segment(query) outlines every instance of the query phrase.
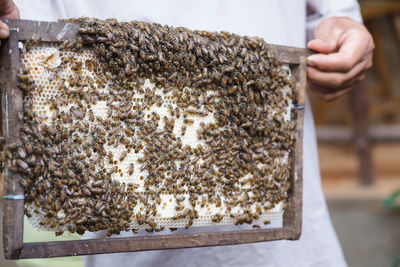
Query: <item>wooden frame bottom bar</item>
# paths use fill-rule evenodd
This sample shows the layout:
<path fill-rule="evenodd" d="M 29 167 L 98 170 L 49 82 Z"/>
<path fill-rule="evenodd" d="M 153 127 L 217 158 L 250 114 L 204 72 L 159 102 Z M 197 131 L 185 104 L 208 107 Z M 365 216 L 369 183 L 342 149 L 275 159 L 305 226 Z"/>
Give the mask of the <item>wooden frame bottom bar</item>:
<path fill-rule="evenodd" d="M 294 239 L 298 239 L 299 233 L 295 233 L 294 229 L 285 226 L 284 228 L 274 229 L 249 230 L 190 234 L 179 234 L 135 237 L 113 238 L 94 239 L 70 241 L 56 242 L 24 243 L 18 258 L 22 259 L 29 258 L 40 258 L 84 255 L 110 253 L 142 251 L 167 249 L 188 248 L 214 246 L 230 245 L 260 242 L 267 240 Z"/>

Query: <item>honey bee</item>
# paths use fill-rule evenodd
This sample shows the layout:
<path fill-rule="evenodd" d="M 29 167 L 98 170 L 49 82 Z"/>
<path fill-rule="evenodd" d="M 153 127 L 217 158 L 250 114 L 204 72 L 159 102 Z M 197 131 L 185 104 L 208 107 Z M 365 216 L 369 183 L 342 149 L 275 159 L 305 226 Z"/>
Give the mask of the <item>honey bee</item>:
<path fill-rule="evenodd" d="M 121 154 L 119 160 L 120 162 L 124 160 L 126 157 L 128 153 L 125 149 Z"/>

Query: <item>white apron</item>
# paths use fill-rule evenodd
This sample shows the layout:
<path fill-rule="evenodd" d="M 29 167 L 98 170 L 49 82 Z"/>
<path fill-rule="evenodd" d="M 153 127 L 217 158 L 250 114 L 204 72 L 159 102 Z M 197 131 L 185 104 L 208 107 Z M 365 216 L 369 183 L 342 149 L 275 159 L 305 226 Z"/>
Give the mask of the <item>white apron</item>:
<path fill-rule="evenodd" d="M 301 0 L 204 0 L 144 0 L 138 1 L 108 0 L 104 1 L 88 0 L 53 1 L 49 0 L 16 0 L 22 19 L 47 20 L 85 16 L 104 18 L 114 17 L 120 20 L 137 20 L 152 21 L 173 26 L 183 26 L 193 29 L 215 31 L 222 30 L 245 35 L 262 37 L 267 43 L 304 47 L 307 40 L 311 39 L 313 30 L 322 18 L 332 16 L 348 16 L 360 21 L 359 7 L 355 0 L 315 0 L 311 1 Z M 128 266 L 231 266 L 336 266 L 347 266 L 339 242 L 331 224 L 321 186 L 315 132 L 310 106 L 307 100 L 305 119 L 303 147 L 303 180 L 303 218 L 302 235 L 298 241 L 277 241 L 240 245 L 128 253 L 97 255 L 84 257 L 86 266 L 103 266 L 107 267 Z M 93 238 L 96 234 L 88 233 L 84 238 Z M 124 237 L 131 233 L 123 233 Z"/>

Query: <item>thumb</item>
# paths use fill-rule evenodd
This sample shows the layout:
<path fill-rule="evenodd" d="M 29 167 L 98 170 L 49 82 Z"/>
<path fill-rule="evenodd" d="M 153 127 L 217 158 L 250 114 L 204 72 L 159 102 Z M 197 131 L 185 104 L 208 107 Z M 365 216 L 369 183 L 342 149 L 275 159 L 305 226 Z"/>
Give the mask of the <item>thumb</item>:
<path fill-rule="evenodd" d="M 9 34 L 9 29 L 8 27 L 4 22 L 0 21 L 0 39 L 3 39 L 8 38 Z"/>
<path fill-rule="evenodd" d="M 310 41 L 309 41 L 307 45 L 307 48 L 318 52 L 320 53 L 327 54 L 335 52 L 337 46 L 334 42 L 321 39 L 314 39 Z"/>
<path fill-rule="evenodd" d="M 340 28 L 340 20 L 334 16 L 329 18 L 325 19 L 319 24 L 315 30 L 315 35 L 314 39 L 310 41 L 307 45 L 308 49 L 314 50 L 320 53 L 327 54 L 337 52 L 338 46 L 338 40 L 343 31 L 341 26 Z"/>

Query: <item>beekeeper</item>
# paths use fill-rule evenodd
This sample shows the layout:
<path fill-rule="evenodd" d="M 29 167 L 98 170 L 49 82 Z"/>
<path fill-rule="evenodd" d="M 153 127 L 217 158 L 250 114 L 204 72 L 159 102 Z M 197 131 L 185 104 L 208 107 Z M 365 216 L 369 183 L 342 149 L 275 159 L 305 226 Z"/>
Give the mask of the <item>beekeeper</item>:
<path fill-rule="evenodd" d="M 362 24 L 358 5 L 355 0 L 270 0 L 266 1 L 254 0 L 172 0 L 168 1 L 158 0 L 126 1 L 122 0 L 97 1 L 93 0 L 39 0 L 35 1 L 23 0 L 0 0 L 0 17 L 18 18 L 36 20 L 56 20 L 62 18 L 86 16 L 105 19 L 112 17 L 121 20 L 140 20 L 209 31 L 218 31 L 222 30 L 244 35 L 261 37 L 268 43 L 309 48 L 319 52 L 308 57 L 308 89 L 324 100 L 333 100 L 349 92 L 357 82 L 363 79 L 365 70 L 371 67 L 374 44 L 371 36 Z M 303 194 L 303 218 L 302 235 L 298 241 L 279 241 L 227 246 L 126 253 L 86 256 L 85 260 L 86 266 L 208 266 L 336 266 L 347 266 L 340 245 L 331 223 L 321 187 L 315 132 L 310 106 L 307 100 L 305 112 L 303 170 L 304 183 Z M 6 24 L 0 23 L 0 39 L 7 38 L 9 32 Z M 95 237 L 91 232 L 86 238 Z"/>

